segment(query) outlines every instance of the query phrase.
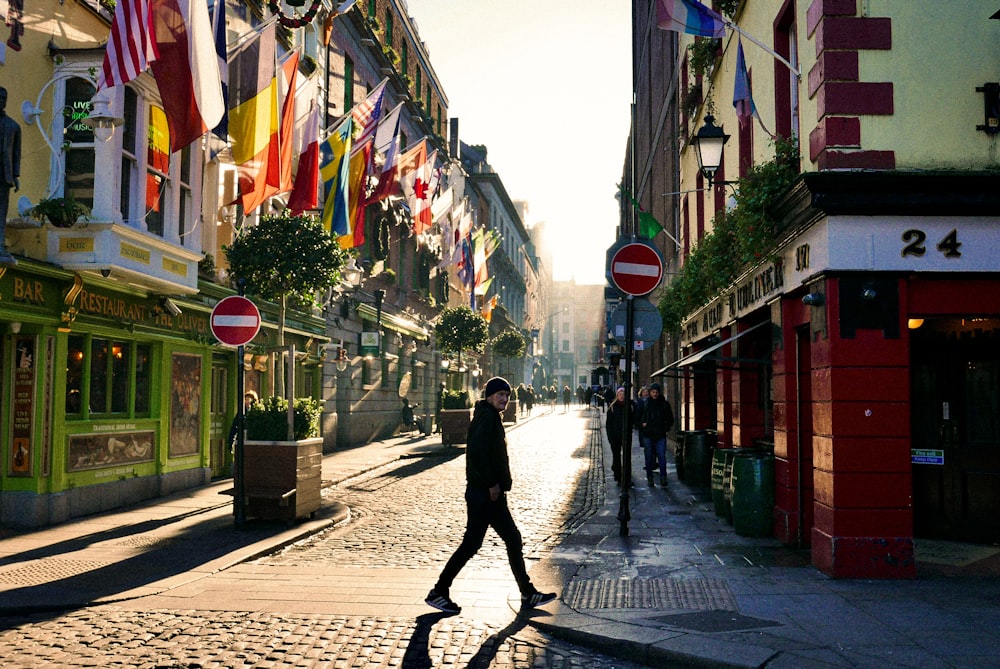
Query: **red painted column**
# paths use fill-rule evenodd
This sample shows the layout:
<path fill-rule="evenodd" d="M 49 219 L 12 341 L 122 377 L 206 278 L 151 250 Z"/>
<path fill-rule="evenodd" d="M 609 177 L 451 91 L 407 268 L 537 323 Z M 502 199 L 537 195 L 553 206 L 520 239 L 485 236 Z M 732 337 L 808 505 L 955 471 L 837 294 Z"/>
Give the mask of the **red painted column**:
<path fill-rule="evenodd" d="M 717 448 L 730 448 L 733 444 L 733 426 L 734 404 L 737 400 L 734 396 L 734 380 L 731 365 L 722 362 L 717 368 L 716 376 L 718 391 L 716 413 L 716 424 L 713 428 L 717 430 Z M 732 343 L 721 348 L 721 354 L 723 358 L 732 358 Z M 729 328 L 723 328 L 718 335 L 725 340 L 731 336 Z"/>
<path fill-rule="evenodd" d="M 774 432 L 775 470 L 775 536 L 788 546 L 805 547 L 810 545 L 813 520 L 813 479 L 811 394 L 810 346 L 815 337 L 825 337 L 824 318 L 817 319 L 819 330 L 814 330 L 811 323 L 812 310 L 825 307 L 807 307 L 796 295 L 782 300 L 772 307 L 772 321 L 781 324 L 781 346 L 773 352 Z"/>
<path fill-rule="evenodd" d="M 815 340 L 811 346 L 813 451 L 814 455 L 815 523 L 812 532 L 812 564 L 833 577 L 858 578 L 912 578 L 916 576 L 912 532 L 909 388 L 909 353 L 904 323 L 898 337 L 889 338 L 880 330 L 858 328 L 851 337 L 841 337 L 839 281 L 830 279 L 826 285 L 829 322 L 828 337 Z"/>

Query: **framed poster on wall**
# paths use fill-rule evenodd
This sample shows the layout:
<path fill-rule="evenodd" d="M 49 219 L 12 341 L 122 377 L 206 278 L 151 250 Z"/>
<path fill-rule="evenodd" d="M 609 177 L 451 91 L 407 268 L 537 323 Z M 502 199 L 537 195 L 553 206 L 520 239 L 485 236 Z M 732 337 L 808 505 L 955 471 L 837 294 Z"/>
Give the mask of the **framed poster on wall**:
<path fill-rule="evenodd" d="M 168 457 L 176 457 L 196 454 L 200 451 L 201 419 L 202 358 L 198 355 L 174 353 L 172 359 L 170 417 L 170 428 L 168 440 Z"/>
<path fill-rule="evenodd" d="M 8 465 L 8 475 L 13 476 L 31 476 L 34 449 L 33 434 L 35 406 L 36 362 L 36 351 L 37 341 L 35 336 L 15 336 L 13 340 L 14 348 L 12 383 L 12 400 L 9 405 L 11 413 L 10 458 Z"/>

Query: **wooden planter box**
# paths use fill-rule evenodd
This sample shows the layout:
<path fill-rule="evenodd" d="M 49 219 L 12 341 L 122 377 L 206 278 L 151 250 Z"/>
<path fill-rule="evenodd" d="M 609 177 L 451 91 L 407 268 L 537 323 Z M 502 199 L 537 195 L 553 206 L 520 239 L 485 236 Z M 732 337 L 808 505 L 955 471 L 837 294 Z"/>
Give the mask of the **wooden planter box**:
<path fill-rule="evenodd" d="M 318 437 L 297 441 L 261 441 L 247 440 L 244 444 L 244 501 L 247 517 L 263 520 L 283 520 L 290 522 L 312 515 L 321 506 L 322 468 L 322 454 L 323 438 Z"/>
<path fill-rule="evenodd" d="M 442 439 L 442 443 L 446 445 L 453 444 L 463 444 L 467 443 L 467 435 L 471 419 L 471 414 L 469 409 L 442 409 L 440 418 Z"/>

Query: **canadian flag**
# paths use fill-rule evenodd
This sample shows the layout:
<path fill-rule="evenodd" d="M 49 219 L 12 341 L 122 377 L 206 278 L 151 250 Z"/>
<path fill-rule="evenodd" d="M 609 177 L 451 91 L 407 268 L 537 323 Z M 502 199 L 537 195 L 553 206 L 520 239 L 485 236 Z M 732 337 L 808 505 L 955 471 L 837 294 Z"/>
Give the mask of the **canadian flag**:
<path fill-rule="evenodd" d="M 421 234 L 431 226 L 431 163 L 427 160 L 426 141 L 422 139 L 418 145 L 404 153 L 399 160 L 400 189 L 410 209 L 414 233 Z"/>

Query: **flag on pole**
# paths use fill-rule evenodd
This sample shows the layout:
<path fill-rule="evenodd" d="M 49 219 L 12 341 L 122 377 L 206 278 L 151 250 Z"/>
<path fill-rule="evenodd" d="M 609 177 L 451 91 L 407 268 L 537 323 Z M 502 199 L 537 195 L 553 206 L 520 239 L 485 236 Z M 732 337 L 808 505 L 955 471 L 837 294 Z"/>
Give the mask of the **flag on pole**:
<path fill-rule="evenodd" d="M 231 102 L 229 121 L 233 158 L 239 173 L 239 190 L 244 211 L 247 215 L 257 208 L 269 197 L 277 193 L 280 180 L 280 169 L 278 135 L 278 102 L 275 57 L 276 41 L 275 23 L 271 23 L 239 47 L 230 62 Z"/>
<path fill-rule="evenodd" d="M 424 208 L 423 201 L 427 202 L 429 219 L 429 176 L 427 166 L 426 140 L 421 139 L 417 145 L 402 154 L 399 160 L 399 178 L 400 190 L 410 210 L 414 233 L 421 234 L 429 225 L 425 226 L 420 217 L 420 213 Z"/>
<path fill-rule="evenodd" d="M 279 145 L 280 167 L 279 192 L 290 192 L 293 187 L 292 170 L 295 118 L 295 103 L 297 83 L 298 64 L 300 57 L 297 49 L 285 61 L 281 67 L 286 86 L 285 98 L 282 107 L 279 131 Z"/>
<path fill-rule="evenodd" d="M 725 21 L 719 13 L 695 0 L 657 0 L 657 26 L 661 29 L 705 37 L 721 38 L 725 36 Z"/>
<path fill-rule="evenodd" d="M 653 215 L 643 209 L 643 208 L 634 198 L 624 186 L 620 186 L 620 192 L 625 195 L 639 213 L 638 224 L 638 232 L 641 237 L 648 239 L 652 239 L 664 229 L 662 225 L 657 221 Z"/>
<path fill-rule="evenodd" d="M 120 0 L 116 3 L 105 55 L 98 81 L 98 91 L 126 83 L 145 71 L 157 57 L 152 18 L 148 0 Z"/>
<path fill-rule="evenodd" d="M 370 153 L 373 149 L 373 141 L 368 141 L 362 147 L 352 149 L 349 161 L 348 196 L 349 200 L 349 216 L 350 232 L 338 238 L 339 245 L 343 249 L 355 248 L 364 244 L 365 240 L 364 211 L 364 197 Z"/>
<path fill-rule="evenodd" d="M 324 206 L 321 222 L 325 230 L 338 237 L 350 234 L 349 203 L 348 185 L 350 169 L 349 158 L 351 147 L 352 120 L 349 115 L 337 129 L 332 132 L 322 146 L 322 154 L 320 174 L 324 184 L 325 194 Z"/>
<path fill-rule="evenodd" d="M 222 116 L 219 122 L 213 130 L 213 134 L 226 143 L 228 142 L 228 84 L 229 78 L 228 65 L 226 21 L 226 0 L 215 0 L 215 6 L 213 16 L 213 36 L 220 75 L 222 96 L 225 103 Z"/>
<path fill-rule="evenodd" d="M 381 121 L 375 136 L 375 150 L 385 155 L 381 169 L 378 183 L 374 191 L 366 200 L 365 206 L 382 200 L 398 191 L 398 172 L 400 156 L 399 135 L 401 103 Z"/>
<path fill-rule="evenodd" d="M 204 0 L 151 0 L 150 4 L 158 55 L 151 65 L 170 130 L 171 152 L 179 151 L 216 126 L 222 117 L 225 109 L 218 62 L 207 5 Z"/>
<path fill-rule="evenodd" d="M 382 113 L 384 90 L 389 78 L 384 78 L 369 94 L 365 100 L 359 103 L 352 109 L 351 113 L 357 127 L 361 128 L 361 132 L 354 142 L 354 149 L 359 150 L 369 139 L 374 138 Z"/>
<path fill-rule="evenodd" d="M 759 117 L 752 95 L 751 83 L 747 69 L 741 39 L 738 44 L 735 80 L 733 99 L 733 105 L 739 118 L 739 122 L 743 127 L 753 117 Z"/>
<path fill-rule="evenodd" d="M 460 259 L 458 264 L 459 268 L 457 275 L 465 288 L 471 292 L 474 285 L 475 274 L 474 259 L 470 237 L 465 235 L 461 239 L 458 246 Z"/>
<path fill-rule="evenodd" d="M 314 100 L 310 108 L 302 135 L 302 149 L 300 155 L 292 193 L 289 197 L 288 205 L 294 216 L 298 215 L 307 210 L 317 209 L 318 203 L 317 193 L 318 189 L 320 151 L 319 146 L 319 110 Z"/>

